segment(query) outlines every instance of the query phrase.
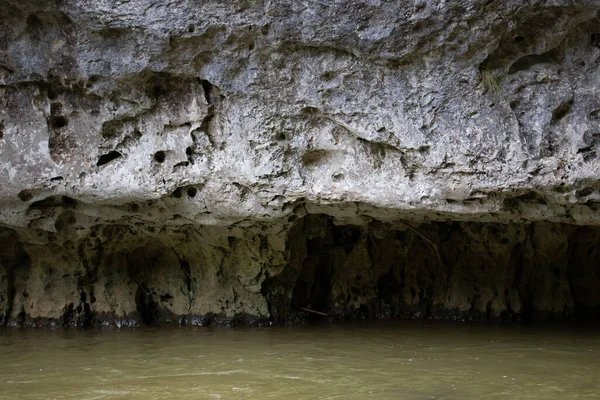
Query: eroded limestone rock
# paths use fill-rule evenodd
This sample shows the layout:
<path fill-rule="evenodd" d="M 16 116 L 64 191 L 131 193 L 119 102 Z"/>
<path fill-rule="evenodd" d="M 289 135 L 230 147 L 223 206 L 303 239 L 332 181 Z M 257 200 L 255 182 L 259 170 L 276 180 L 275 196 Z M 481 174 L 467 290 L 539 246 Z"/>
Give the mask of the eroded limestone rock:
<path fill-rule="evenodd" d="M 0 223 L 5 245 L 0 251 L 0 315 L 4 323 L 76 324 L 162 322 L 206 323 L 209 319 L 283 322 L 303 319 L 298 307 L 315 307 L 334 316 L 426 316 L 522 318 L 537 314 L 569 316 L 598 306 L 597 269 L 592 261 L 600 217 L 599 94 L 600 22 L 598 1 L 388 1 L 209 1 L 21 0 L 0 3 Z"/>
<path fill-rule="evenodd" d="M 386 222 L 370 219 L 359 225 L 324 215 L 307 215 L 281 225 L 272 224 L 226 227 L 189 225 L 159 227 L 115 225 L 97 226 L 79 238 L 43 233 L 22 243 L 14 231 L 1 231 L 12 240 L 11 250 L 2 254 L 1 305 L 9 325 L 83 325 L 136 326 L 140 324 L 171 323 L 186 325 L 298 323 L 315 316 L 304 310 L 314 310 L 336 319 L 389 318 L 447 318 L 457 320 L 519 321 L 597 318 L 600 314 L 600 271 L 597 263 L 600 240 L 600 228 L 541 222 L 526 224 L 505 224 L 470 222 L 443 222 L 417 223 L 404 221 Z"/>

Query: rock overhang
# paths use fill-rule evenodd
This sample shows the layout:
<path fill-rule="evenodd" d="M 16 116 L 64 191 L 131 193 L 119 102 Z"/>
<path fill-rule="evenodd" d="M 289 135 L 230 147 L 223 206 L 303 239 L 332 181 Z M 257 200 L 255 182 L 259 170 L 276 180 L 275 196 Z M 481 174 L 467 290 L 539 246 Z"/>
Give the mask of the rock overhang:
<path fill-rule="evenodd" d="M 598 6 L 595 1 L 573 3 L 453 1 L 440 6 L 423 2 L 322 2 L 178 1 L 169 8 L 155 2 L 73 1 L 61 2 L 25 1 L 1 4 L 0 127 L 0 222 L 30 259 L 20 258 L 21 265 L 42 262 L 50 248 L 89 275 L 89 251 L 113 247 L 116 267 L 130 268 L 126 250 L 136 251 L 140 239 L 172 253 L 175 238 L 205 231 L 195 246 L 204 250 L 200 264 L 222 263 L 213 253 L 217 248 L 230 249 L 229 236 L 252 244 L 255 236 L 269 237 L 267 248 L 275 247 L 275 271 L 262 268 L 261 282 L 278 275 L 291 258 L 285 247 L 297 221 L 328 216 L 336 226 L 354 226 L 366 235 L 373 223 L 389 224 L 389 230 L 406 229 L 406 223 L 436 232 L 442 226 L 465 223 L 511 226 L 552 226 L 576 233 L 598 225 L 600 201 L 598 134 L 597 60 L 600 56 Z M 128 306 L 118 315 L 136 312 L 145 299 L 154 304 L 147 285 L 126 274 Z M 164 263 L 176 266 L 185 293 L 193 275 L 173 254 Z M 262 289 L 252 293 L 253 315 L 268 315 Z M 229 286 L 225 310 L 236 310 L 230 276 L 218 284 Z M 233 261 L 247 266 L 255 249 Z M 205 242 L 205 236 L 216 236 L 228 244 Z M 82 254 L 69 254 L 68 246 L 83 247 Z M 15 267 L 15 255 L 5 257 L 3 263 Z M 73 277 L 77 297 L 82 283 Z M 140 255 L 141 271 L 149 263 Z M 118 238 L 128 246 L 111 245 Z M 197 312 L 219 314 L 219 309 Z"/>

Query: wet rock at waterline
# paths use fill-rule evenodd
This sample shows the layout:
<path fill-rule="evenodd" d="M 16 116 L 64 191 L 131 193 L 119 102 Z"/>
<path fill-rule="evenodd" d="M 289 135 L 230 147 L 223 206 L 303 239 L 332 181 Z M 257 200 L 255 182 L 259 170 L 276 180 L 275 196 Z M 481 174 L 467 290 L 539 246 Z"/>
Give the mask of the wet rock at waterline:
<path fill-rule="evenodd" d="M 472 222 L 384 223 L 370 218 L 360 225 L 340 223 L 339 219 L 321 214 L 302 217 L 290 223 L 226 227 L 185 224 L 159 227 L 136 225 L 96 225 L 84 235 L 65 237 L 42 231 L 24 241 L 16 231 L 3 230 L 2 234 L 10 245 L 1 255 L 3 270 L 0 293 L 4 315 L 0 315 L 9 325 L 110 325 L 125 326 L 160 323 L 194 324 L 245 324 L 298 323 L 312 318 L 323 319 L 323 315 L 304 311 L 308 309 L 339 319 L 386 318 L 440 318 L 460 320 L 519 321 L 597 318 L 600 307 L 600 282 L 598 271 L 600 228 L 543 222 L 528 224 L 505 224 Z"/>
<path fill-rule="evenodd" d="M 126 325 L 169 322 L 191 324 L 296 322 L 321 316 L 301 310 L 310 309 L 337 318 L 404 317 L 515 320 L 576 318 L 598 315 L 600 287 L 596 249 L 599 242 L 600 210 L 600 99 L 595 89 L 599 83 L 600 25 L 597 2 L 475 1 L 426 2 L 347 1 L 335 2 L 259 1 L 154 2 L 24 0 L 0 3 L 0 320 L 1 324 Z"/>

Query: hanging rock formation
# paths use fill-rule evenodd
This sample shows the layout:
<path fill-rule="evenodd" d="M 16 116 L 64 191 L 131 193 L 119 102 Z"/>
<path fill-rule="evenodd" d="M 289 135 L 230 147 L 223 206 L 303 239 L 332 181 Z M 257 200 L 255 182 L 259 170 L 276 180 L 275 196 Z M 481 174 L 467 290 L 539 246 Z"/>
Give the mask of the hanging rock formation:
<path fill-rule="evenodd" d="M 520 320 L 597 318 L 600 308 L 600 26 L 598 1 L 369 0 L 307 1 L 236 0 L 232 1 L 11 0 L 0 3 L 0 323 L 6 325 L 135 325 L 148 323 L 212 324 L 296 323 L 319 315 L 302 311 L 309 308 L 335 318 L 418 317 L 490 320 Z"/>

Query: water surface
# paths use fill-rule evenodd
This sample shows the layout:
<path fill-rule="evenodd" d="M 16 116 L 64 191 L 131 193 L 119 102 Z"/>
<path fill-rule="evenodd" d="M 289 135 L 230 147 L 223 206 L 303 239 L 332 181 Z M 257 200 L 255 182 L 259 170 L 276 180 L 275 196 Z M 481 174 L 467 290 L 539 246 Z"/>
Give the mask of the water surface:
<path fill-rule="evenodd" d="M 0 330 L 0 399 L 326 399 L 600 399 L 600 331 L 596 329 L 507 326 L 500 327 L 399 322 L 283 328 L 237 329 L 192 328 L 188 329 L 143 328 L 127 330 L 38 330 L 16 329 Z"/>

